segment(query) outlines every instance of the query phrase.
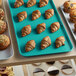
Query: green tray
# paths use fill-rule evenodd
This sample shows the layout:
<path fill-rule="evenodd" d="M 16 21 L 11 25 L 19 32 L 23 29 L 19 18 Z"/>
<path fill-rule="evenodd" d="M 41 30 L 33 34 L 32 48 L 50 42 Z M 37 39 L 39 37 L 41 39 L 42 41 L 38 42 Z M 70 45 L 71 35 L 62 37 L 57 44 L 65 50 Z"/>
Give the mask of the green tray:
<path fill-rule="evenodd" d="M 73 46 L 71 42 L 65 29 L 60 17 L 55 6 L 53 2 L 53 0 L 49 0 L 49 1 L 48 5 L 47 5 L 43 7 L 42 8 L 38 7 L 39 3 L 39 0 L 35 0 L 37 1 L 36 5 L 35 5 L 32 7 L 27 8 L 26 5 L 26 4 L 28 0 L 24 0 L 25 4 L 22 6 L 18 8 L 14 8 L 14 4 L 15 0 L 8 0 L 10 10 L 13 23 L 14 28 L 17 41 L 18 45 L 18 47 L 19 51 L 22 56 L 36 56 L 43 55 L 52 54 L 61 53 L 68 52 L 72 50 Z M 41 40 L 45 37 L 48 36 L 50 37 L 52 42 L 51 46 L 50 46 L 47 48 L 43 50 L 40 49 L 40 46 Z M 36 48 L 29 52 L 25 52 L 25 44 L 30 40 L 35 40 L 36 44 Z M 31 34 L 28 35 L 24 37 L 21 36 L 21 29 L 25 26 L 27 25 L 30 24 L 32 28 L 32 30 Z M 55 48 L 55 41 L 57 37 L 61 37 L 59 36 L 64 36 L 65 38 L 65 46 L 61 46 L 60 48 Z M 17 15 L 20 11 L 21 12 L 23 11 L 27 11 L 28 16 L 26 17 L 28 18 L 23 21 L 21 22 L 18 22 Z M 60 28 L 57 32 L 53 33 L 51 33 L 50 29 L 50 25 L 55 22 L 59 22 L 60 24 Z M 41 23 L 46 23 L 46 29 L 43 33 L 39 34 L 37 34 L 36 29 L 37 25 Z M 41 14 L 42 14 L 40 18 L 36 20 L 32 21 L 31 19 L 31 15 L 33 11 L 34 11 L 36 10 L 40 10 Z M 54 16 L 49 19 L 45 19 L 45 18 L 44 14 L 47 9 L 54 9 Z"/>

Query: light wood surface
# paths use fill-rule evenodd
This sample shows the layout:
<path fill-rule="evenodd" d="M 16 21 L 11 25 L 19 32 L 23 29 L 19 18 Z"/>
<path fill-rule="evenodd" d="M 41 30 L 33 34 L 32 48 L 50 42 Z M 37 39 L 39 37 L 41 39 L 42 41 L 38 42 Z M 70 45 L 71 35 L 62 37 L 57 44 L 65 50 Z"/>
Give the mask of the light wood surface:
<path fill-rule="evenodd" d="M 76 58 L 76 48 L 74 38 L 73 38 L 69 29 L 65 21 L 63 16 L 59 10 L 59 6 L 60 6 L 67 0 L 54 0 L 54 2 L 59 12 L 63 22 L 67 30 L 69 36 L 72 42 L 74 47 L 72 51 L 67 53 L 60 54 L 48 55 L 44 56 L 30 57 L 26 58 L 28 57 L 22 57 L 19 53 L 17 46 L 17 44 L 15 36 L 12 22 L 10 13 L 8 12 L 10 12 L 8 7 L 7 3 L 5 4 L 7 12 L 7 14 L 9 21 L 10 28 L 12 40 L 13 40 L 14 50 L 14 56 L 13 57 L 9 59 L 4 61 L 0 61 L 0 66 L 7 66 L 11 65 L 9 66 L 14 65 L 27 64 L 37 62 L 45 62 L 51 60 L 49 61 L 55 60 L 66 59 L 70 58 L 68 59 L 75 58 Z M 5 1 L 6 3 L 6 0 Z"/>

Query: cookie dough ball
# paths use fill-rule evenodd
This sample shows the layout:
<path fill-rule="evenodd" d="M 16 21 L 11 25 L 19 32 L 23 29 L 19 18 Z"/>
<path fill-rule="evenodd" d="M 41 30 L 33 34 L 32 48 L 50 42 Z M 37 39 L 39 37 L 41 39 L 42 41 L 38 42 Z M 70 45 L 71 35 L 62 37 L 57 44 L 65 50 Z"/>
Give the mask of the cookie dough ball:
<path fill-rule="evenodd" d="M 70 1 L 66 1 L 64 4 L 64 10 L 67 14 L 68 13 L 72 10 L 75 10 L 76 8 L 76 4 Z"/>
<path fill-rule="evenodd" d="M 6 22 L 1 20 L 0 21 L 0 34 L 4 33 L 6 30 Z"/>
<path fill-rule="evenodd" d="M 5 49 L 10 45 L 10 41 L 9 37 L 3 34 L 1 35 L 0 36 L 0 50 L 4 50 Z"/>
<path fill-rule="evenodd" d="M 1 21 L 4 17 L 4 10 L 0 8 L 0 19 Z"/>

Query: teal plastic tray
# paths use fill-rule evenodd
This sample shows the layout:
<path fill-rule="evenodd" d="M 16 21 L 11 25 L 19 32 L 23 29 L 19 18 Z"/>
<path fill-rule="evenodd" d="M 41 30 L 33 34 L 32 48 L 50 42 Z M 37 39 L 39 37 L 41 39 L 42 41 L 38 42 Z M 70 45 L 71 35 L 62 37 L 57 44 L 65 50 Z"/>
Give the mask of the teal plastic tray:
<path fill-rule="evenodd" d="M 61 53 L 68 52 L 72 50 L 73 46 L 71 42 L 65 29 L 60 17 L 55 6 L 53 2 L 53 0 L 49 0 L 49 1 L 48 5 L 47 5 L 43 7 L 42 8 L 38 7 L 39 3 L 39 0 L 35 0 L 37 1 L 36 5 L 35 5 L 32 7 L 27 8 L 26 5 L 26 4 L 28 0 L 24 0 L 25 4 L 22 6 L 18 8 L 14 8 L 14 4 L 15 0 L 8 0 L 9 4 L 9 6 L 10 10 L 13 23 L 14 28 L 17 41 L 20 54 L 23 56 L 36 56 L 43 55 L 52 54 Z M 48 36 L 51 38 L 52 45 L 47 48 L 43 50 L 40 49 L 40 46 L 41 40 L 45 37 Z M 36 44 L 36 48 L 29 52 L 25 52 L 25 44 L 30 40 L 35 40 Z M 31 34 L 28 35 L 24 37 L 21 36 L 21 29 L 25 26 L 27 25 L 30 24 L 32 28 L 32 30 Z M 61 46 L 60 48 L 55 48 L 55 42 L 56 38 L 61 37 L 59 36 L 64 36 L 65 38 L 65 46 Z M 21 22 L 18 22 L 17 15 L 19 12 L 23 12 L 21 11 L 26 11 L 28 15 L 27 17 L 28 18 L 23 21 Z M 59 22 L 60 24 L 60 28 L 57 32 L 53 33 L 51 33 L 50 29 L 50 25 L 55 22 Z M 43 33 L 39 34 L 37 34 L 36 29 L 37 25 L 41 23 L 46 23 L 46 29 Z M 31 18 L 32 12 L 36 10 L 40 10 L 41 13 L 41 17 L 39 19 L 32 21 Z M 54 16 L 49 19 L 45 19 L 45 11 L 48 9 L 54 9 Z"/>

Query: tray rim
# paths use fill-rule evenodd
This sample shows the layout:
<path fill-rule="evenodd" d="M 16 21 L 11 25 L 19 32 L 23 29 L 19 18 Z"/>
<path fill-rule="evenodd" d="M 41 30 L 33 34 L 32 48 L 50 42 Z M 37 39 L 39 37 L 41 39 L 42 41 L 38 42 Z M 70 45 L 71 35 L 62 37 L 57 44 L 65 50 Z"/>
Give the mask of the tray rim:
<path fill-rule="evenodd" d="M 8 56 L 10 57 L 0 59 L 0 61 L 6 60 L 14 56 L 14 51 L 13 47 L 12 40 L 10 32 L 9 23 L 7 17 L 5 6 L 4 3 L 5 5 L 4 0 L 2 0 L 2 3 L 1 8 L 4 9 L 5 16 L 5 20 L 7 24 L 9 37 L 10 37 L 12 49 L 12 55 Z"/>
<path fill-rule="evenodd" d="M 15 28 L 14 29 L 16 38 L 18 47 L 19 52 L 21 56 L 27 57 L 31 57 L 45 55 L 43 56 L 48 55 L 53 55 L 51 54 L 46 54 L 36 55 L 32 56 L 34 55 L 27 56 L 29 55 L 23 55 L 25 54 L 20 51 L 20 50 L 18 41 Z M 62 26 L 65 31 L 66 34 L 69 40 L 70 46 L 70 51 L 62 52 L 58 53 L 54 53 L 52 54 L 57 54 L 64 53 L 72 51 L 73 47 L 73 45 L 66 31 L 66 28 L 63 26 Z M 54 0 L 51 0 L 53 4 L 54 8 L 55 9 L 57 14 L 59 18 L 61 23 L 63 24 L 61 25 L 64 25 L 61 19 L 57 9 L 53 1 Z M 12 13 L 10 7 L 9 7 L 10 11 L 10 14 Z M 13 23 L 13 19 L 12 14 L 11 17 Z M 9 5 L 9 0 L 7 0 L 8 4 Z M 14 25 L 14 23 L 12 24 Z M 14 27 L 15 26 L 13 26 L 13 27 Z"/>

